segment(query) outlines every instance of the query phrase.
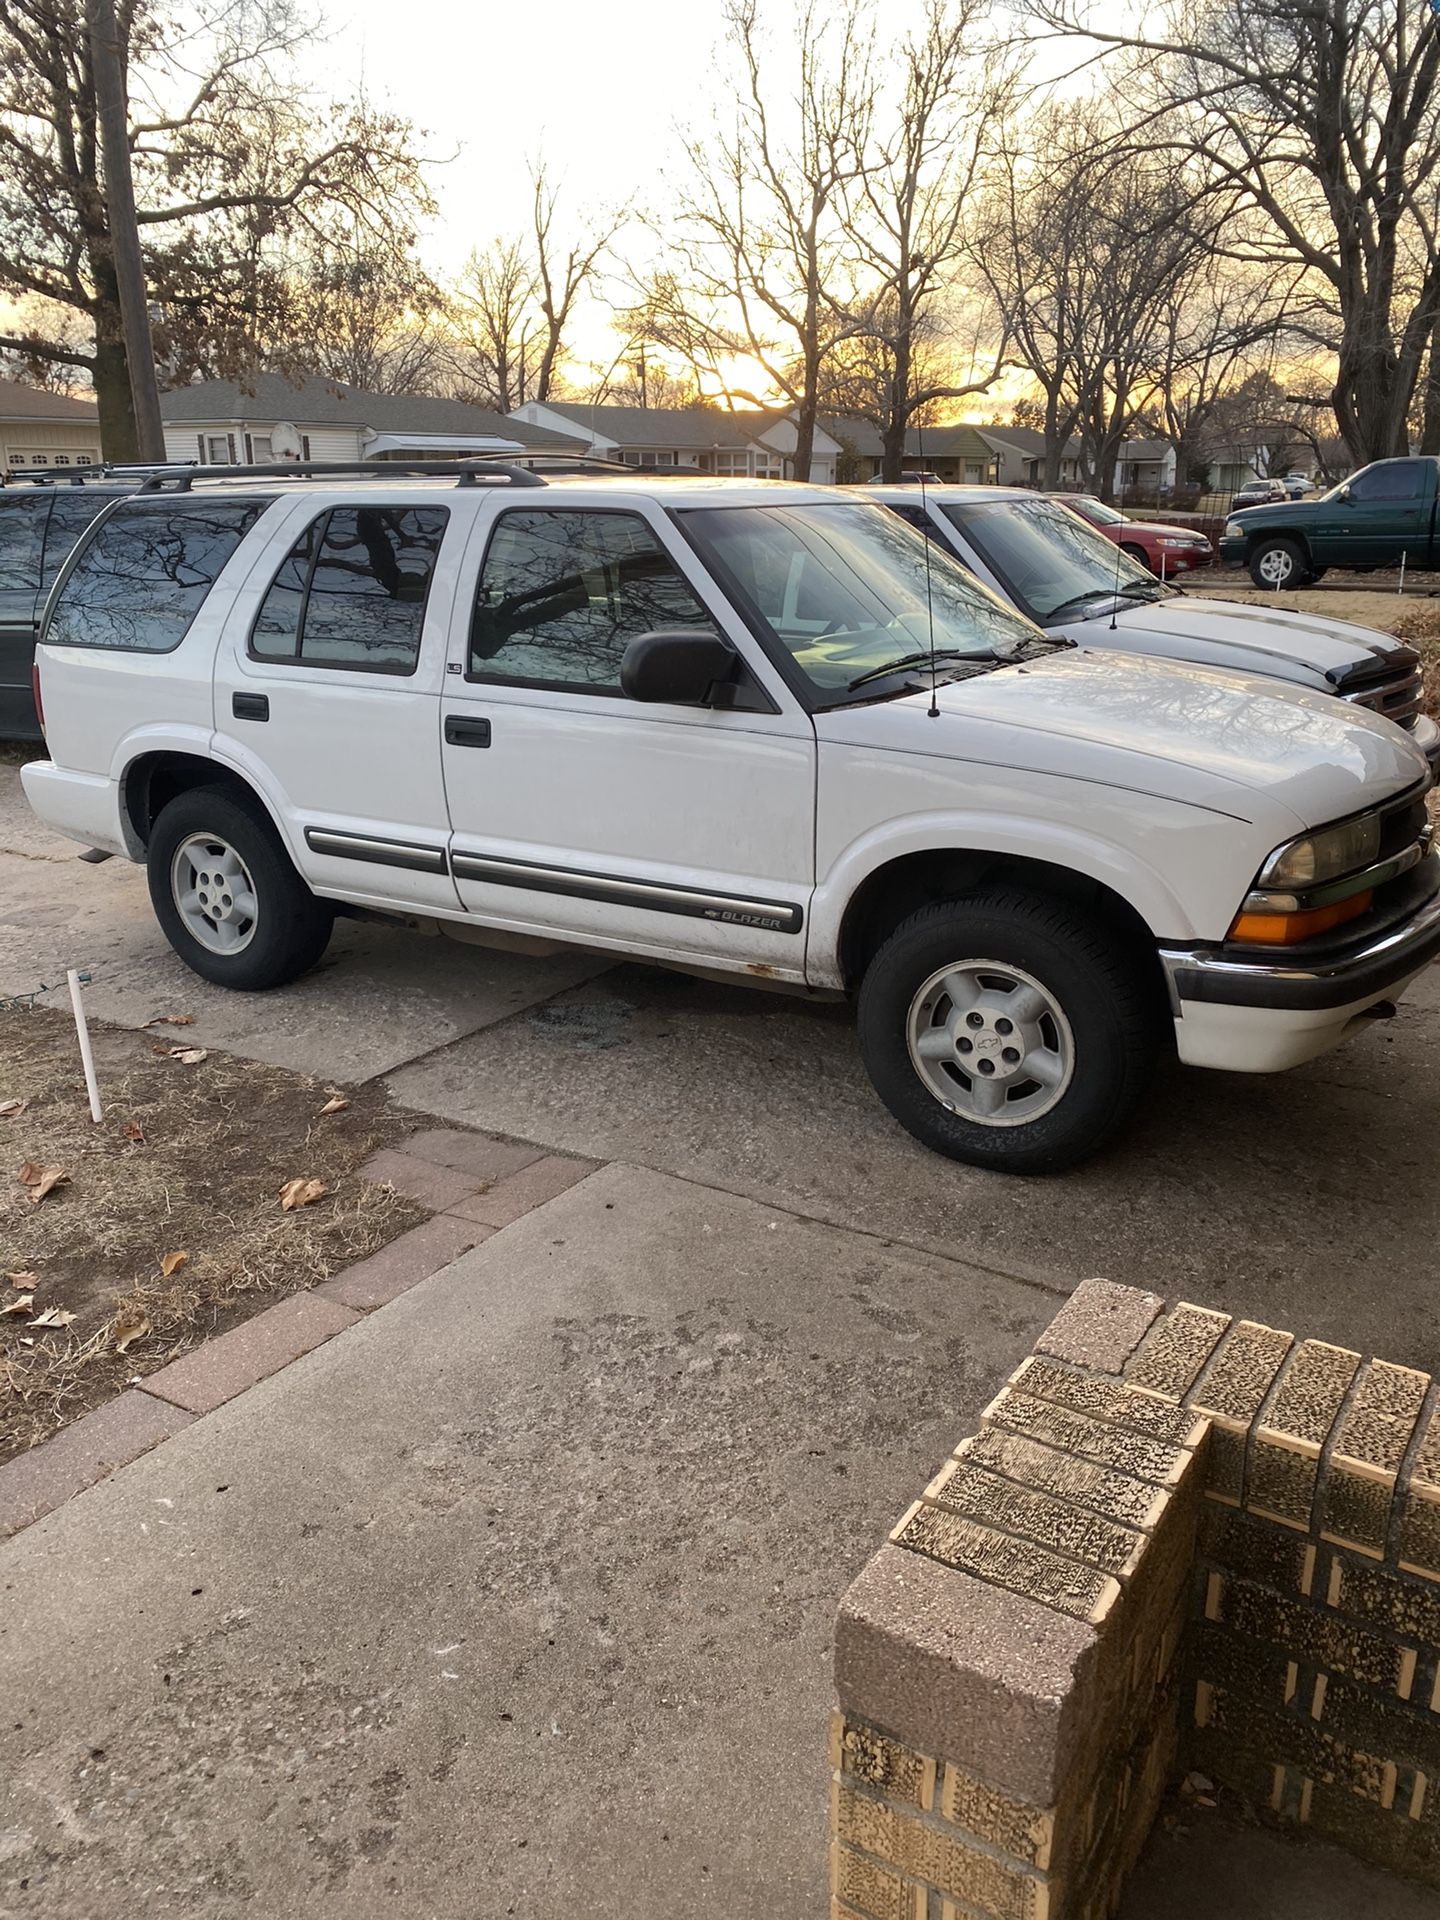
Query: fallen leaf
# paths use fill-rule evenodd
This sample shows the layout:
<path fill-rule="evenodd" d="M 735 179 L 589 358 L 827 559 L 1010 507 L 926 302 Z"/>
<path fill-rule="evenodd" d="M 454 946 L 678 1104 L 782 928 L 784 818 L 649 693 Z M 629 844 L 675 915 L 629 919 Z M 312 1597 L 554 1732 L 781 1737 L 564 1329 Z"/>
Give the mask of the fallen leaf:
<path fill-rule="evenodd" d="M 9 1285 L 15 1288 L 34 1288 L 37 1284 L 37 1277 L 33 1272 L 23 1271 L 21 1272 L 8 1272 L 4 1276 Z"/>
<path fill-rule="evenodd" d="M 177 1250 L 165 1254 L 161 1259 L 160 1266 L 163 1277 L 169 1278 L 188 1261 L 188 1252 L 183 1250 Z"/>
<path fill-rule="evenodd" d="M 284 1183 L 279 1194 L 282 1210 L 290 1211 L 309 1205 L 327 1194 L 330 1188 L 318 1178 L 297 1177 Z"/>
<path fill-rule="evenodd" d="M 70 1182 L 70 1177 L 61 1166 L 43 1166 L 28 1160 L 20 1169 L 17 1176 L 21 1183 L 27 1187 L 31 1203 L 37 1205 L 56 1187 Z"/>
<path fill-rule="evenodd" d="M 16 1116 L 24 1112 L 28 1106 L 28 1100 L 22 1099 L 7 1099 L 0 1102 L 0 1117 L 11 1117 Z"/>
<path fill-rule="evenodd" d="M 318 1117 L 324 1117 L 345 1110 L 350 1104 L 350 1100 L 346 1097 L 335 1095 L 320 1110 Z"/>
<path fill-rule="evenodd" d="M 154 1017 L 142 1024 L 142 1029 L 164 1025 L 181 1027 L 194 1024 L 194 1016 L 187 1014 L 179 1014 Z"/>
<path fill-rule="evenodd" d="M 132 1119 L 127 1124 L 123 1131 L 126 1139 L 135 1143 L 144 1143 L 146 1137 L 143 1129 L 138 1122 Z"/>
<path fill-rule="evenodd" d="M 72 1323 L 76 1317 L 74 1313 L 60 1308 L 51 1308 L 32 1319 L 30 1323 L 32 1328 L 65 1327 Z"/>
<path fill-rule="evenodd" d="M 28 1292 L 20 1295 L 0 1308 L 0 1316 L 20 1313 L 29 1311 L 33 1302 L 33 1293 Z"/>
<path fill-rule="evenodd" d="M 172 1047 L 165 1050 L 169 1055 L 185 1064 L 197 1064 L 204 1061 L 208 1056 L 207 1050 L 202 1048 L 194 1048 Z"/>
<path fill-rule="evenodd" d="M 151 1324 L 144 1312 L 133 1312 L 128 1315 L 118 1315 L 111 1329 L 117 1352 L 124 1353 L 130 1345 L 151 1331 Z"/>

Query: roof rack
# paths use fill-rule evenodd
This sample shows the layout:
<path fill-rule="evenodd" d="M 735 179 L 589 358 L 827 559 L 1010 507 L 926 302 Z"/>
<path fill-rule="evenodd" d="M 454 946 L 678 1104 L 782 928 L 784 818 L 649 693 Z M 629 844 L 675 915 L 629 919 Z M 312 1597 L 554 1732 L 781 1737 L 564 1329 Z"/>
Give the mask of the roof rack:
<path fill-rule="evenodd" d="M 484 482 L 503 481 L 516 487 L 542 487 L 547 484 L 539 474 L 514 463 L 490 460 L 456 461 L 416 461 L 360 460 L 333 462 L 311 461 L 203 466 L 181 465 L 150 469 L 139 490 L 143 493 L 158 492 L 170 485 L 179 492 L 189 492 L 195 480 L 322 478 L 344 476 L 415 476 L 453 479 L 459 487 L 474 486 Z"/>
<path fill-rule="evenodd" d="M 117 477 L 112 469 L 103 463 L 90 463 L 82 465 L 49 468 L 12 468 L 4 470 L 6 482 L 24 482 L 34 485 L 79 484 L 88 478 L 106 478 Z"/>

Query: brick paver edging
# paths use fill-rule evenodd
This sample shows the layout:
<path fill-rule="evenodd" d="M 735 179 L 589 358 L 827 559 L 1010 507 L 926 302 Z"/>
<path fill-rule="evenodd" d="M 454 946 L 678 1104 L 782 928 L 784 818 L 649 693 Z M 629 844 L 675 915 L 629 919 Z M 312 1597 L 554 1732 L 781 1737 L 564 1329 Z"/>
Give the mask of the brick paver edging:
<path fill-rule="evenodd" d="M 309 1291 L 287 1297 L 229 1331 L 199 1345 L 30 1451 L 0 1466 L 0 1540 L 16 1532 L 325 1342 L 595 1171 L 595 1163 L 459 1130 L 434 1129 L 411 1136 L 402 1149 L 377 1152 L 358 1172 L 436 1210 L 433 1217 Z"/>
<path fill-rule="evenodd" d="M 844 1597 L 837 1626 L 831 1859 L 833 1920 L 1109 1920 L 1170 1780 L 1191 1767 L 1374 1863 L 1440 1887 L 1440 1393 L 1427 1375 L 1329 1345 L 1099 1280 L 1078 1290 Z"/>

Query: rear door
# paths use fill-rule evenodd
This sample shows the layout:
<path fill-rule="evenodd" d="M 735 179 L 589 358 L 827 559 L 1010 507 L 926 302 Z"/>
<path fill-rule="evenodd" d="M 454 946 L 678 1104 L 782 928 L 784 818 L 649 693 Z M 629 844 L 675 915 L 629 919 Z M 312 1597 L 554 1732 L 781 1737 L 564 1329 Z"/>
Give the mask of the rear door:
<path fill-rule="evenodd" d="M 448 826 L 439 750 L 439 700 L 454 582 L 452 523 L 467 508 L 464 499 L 378 491 L 330 505 L 296 493 L 236 601 L 215 668 L 216 754 L 246 771 L 285 819 L 312 885 L 348 898 L 383 905 L 459 908 L 446 853 Z"/>
<path fill-rule="evenodd" d="M 657 504 L 579 505 L 572 496 L 552 503 L 503 505 L 467 563 L 445 688 L 442 749 L 453 830 L 452 856 L 460 897 L 477 917 L 520 930 L 553 930 L 622 950 L 699 957 L 803 979 L 805 914 L 813 879 L 815 744 L 813 725 Z M 722 632 L 751 668 L 753 708 L 741 711 L 633 702 L 620 691 L 619 666 L 628 641 L 648 631 L 682 629 Z"/>
<path fill-rule="evenodd" d="M 49 487 L 21 486 L 0 493 L 0 738 L 37 737 L 39 731 L 32 700 L 31 679 L 47 525 L 55 492 Z"/>

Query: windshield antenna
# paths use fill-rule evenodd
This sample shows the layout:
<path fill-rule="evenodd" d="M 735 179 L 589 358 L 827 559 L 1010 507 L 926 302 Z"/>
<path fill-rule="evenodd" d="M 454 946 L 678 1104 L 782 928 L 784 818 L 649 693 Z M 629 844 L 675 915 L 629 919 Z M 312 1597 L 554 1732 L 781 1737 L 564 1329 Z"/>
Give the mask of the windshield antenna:
<path fill-rule="evenodd" d="M 917 448 L 920 465 L 919 479 L 924 527 L 926 606 L 930 663 L 931 695 L 928 718 L 938 718 L 936 650 L 931 578 L 931 530 L 928 516 L 927 485 L 923 439 L 923 427 L 917 423 Z"/>
<path fill-rule="evenodd" d="M 1122 547 L 1118 535 L 1115 541 L 1115 596 L 1112 602 L 1109 630 L 1114 633 L 1117 623 L 1118 602 L 1120 594 Z"/>

